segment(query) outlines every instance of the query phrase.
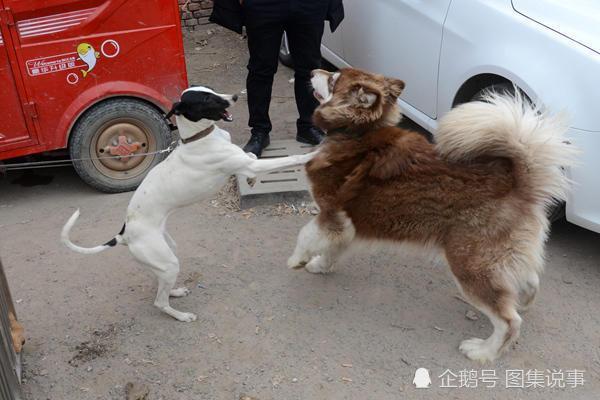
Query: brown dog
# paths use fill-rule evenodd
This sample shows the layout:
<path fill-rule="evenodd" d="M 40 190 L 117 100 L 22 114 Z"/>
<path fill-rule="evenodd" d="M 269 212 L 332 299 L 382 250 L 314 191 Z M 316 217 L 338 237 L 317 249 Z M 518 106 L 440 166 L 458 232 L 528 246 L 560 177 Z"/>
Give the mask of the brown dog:
<path fill-rule="evenodd" d="M 574 150 L 563 142 L 564 123 L 535 109 L 521 95 L 505 96 L 491 94 L 483 101 L 460 105 L 448 113 L 440 122 L 434 146 L 418 133 L 396 127 L 402 116 L 396 102 L 405 85 L 401 81 L 353 69 L 344 69 L 335 73 L 319 70 L 313 71 L 312 83 L 320 105 L 314 113 L 315 124 L 328 132 L 328 137 L 315 158 L 307 164 L 307 173 L 311 183 L 313 196 L 320 208 L 320 214 L 301 230 L 296 248 L 288 263 L 291 268 L 304 267 L 312 273 L 328 273 L 339 255 L 356 239 L 415 243 L 438 249 L 445 258 L 465 298 L 488 317 L 494 326 L 494 333 L 486 340 L 475 338 L 463 341 L 459 349 L 469 358 L 482 361 L 493 360 L 518 337 L 521 321 L 517 309 L 526 307 L 535 298 L 543 265 L 544 244 L 549 225 L 544 209 L 556 199 L 565 199 L 568 183 L 560 168 L 572 164 Z"/>

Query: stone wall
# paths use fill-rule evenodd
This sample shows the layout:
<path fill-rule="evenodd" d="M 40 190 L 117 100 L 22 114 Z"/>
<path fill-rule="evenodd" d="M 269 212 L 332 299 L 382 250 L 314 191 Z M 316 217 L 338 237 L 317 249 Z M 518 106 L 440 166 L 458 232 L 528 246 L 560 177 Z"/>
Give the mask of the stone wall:
<path fill-rule="evenodd" d="M 212 11 L 213 4 L 213 0 L 178 0 L 181 18 L 182 28 L 190 31 L 199 29 L 204 25 L 210 24 L 209 23 L 208 19 Z"/>

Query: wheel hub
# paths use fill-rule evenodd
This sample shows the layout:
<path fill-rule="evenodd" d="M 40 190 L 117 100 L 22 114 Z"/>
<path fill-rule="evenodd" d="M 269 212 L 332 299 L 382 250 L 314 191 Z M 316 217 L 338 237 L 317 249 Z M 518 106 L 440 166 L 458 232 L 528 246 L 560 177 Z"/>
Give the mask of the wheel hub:
<path fill-rule="evenodd" d="M 130 142 L 131 139 L 121 134 L 118 138 L 118 144 L 115 146 L 107 146 L 104 150 L 113 156 L 120 156 L 119 160 L 127 161 L 142 145 L 140 142 Z"/>
<path fill-rule="evenodd" d="M 100 132 L 97 139 L 95 149 L 100 162 L 107 170 L 110 175 L 110 171 L 117 172 L 132 170 L 143 162 L 146 157 L 133 155 L 147 151 L 149 139 L 147 133 L 138 126 L 128 122 L 121 122 L 110 126 Z"/>

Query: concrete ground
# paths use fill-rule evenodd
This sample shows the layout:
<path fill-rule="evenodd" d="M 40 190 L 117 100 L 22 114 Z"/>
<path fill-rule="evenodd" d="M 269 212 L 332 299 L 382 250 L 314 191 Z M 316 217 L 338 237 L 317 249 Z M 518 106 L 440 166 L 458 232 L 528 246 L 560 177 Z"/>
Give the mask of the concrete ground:
<path fill-rule="evenodd" d="M 299 230 L 311 217 L 304 209 L 278 206 L 235 212 L 235 199 L 228 191 L 210 201 L 181 210 L 169 219 L 169 230 L 177 242 L 182 268 L 179 281 L 193 290 L 190 296 L 172 301 L 177 308 L 199 314 L 195 323 L 179 323 L 152 307 L 156 284 L 150 273 L 135 263 L 124 246 L 91 257 L 72 253 L 59 244 L 59 230 L 75 208 L 81 208 L 82 216 L 72 235 L 78 243 L 90 245 L 107 241 L 120 229 L 130 193 L 110 195 L 98 193 L 81 182 L 70 167 L 40 172 L 54 179 L 45 186 L 25 187 L 10 183 L 20 176 L 12 173 L 0 181 L 0 249 L 19 316 L 26 330 L 24 390 L 28 399 L 125 399 L 126 384 L 133 382 L 152 399 L 328 399 L 551 399 L 596 400 L 600 392 L 600 236 L 564 222 L 555 223 L 548 246 L 547 264 L 538 301 L 524 317 L 522 335 L 512 350 L 496 362 L 480 365 L 468 360 L 456 350 L 460 340 L 474 336 L 485 337 L 492 331 L 490 322 L 456 297 L 457 292 L 448 270 L 419 258 L 389 250 L 353 255 L 328 276 L 318 276 L 284 267 Z M 246 53 L 243 39 L 213 26 L 186 38 L 190 83 L 205 83 L 223 92 L 240 92 L 244 89 Z M 277 76 L 272 107 L 274 138 L 293 138 L 295 114 L 290 70 L 282 67 Z M 235 122 L 225 125 L 239 144 L 247 138 L 245 96 L 234 110 Z M 463 388 L 441 388 L 461 383 L 438 378 L 446 371 L 458 375 L 472 370 L 474 375 L 494 374 L 498 381 L 468 380 Z M 506 370 L 523 371 L 528 389 L 506 388 Z M 431 375 L 431 389 L 415 389 L 412 383 L 417 368 L 426 367 Z M 568 383 L 566 388 L 549 388 L 543 377 L 555 369 L 555 384 Z M 583 371 L 584 384 L 571 387 L 573 370 Z"/>

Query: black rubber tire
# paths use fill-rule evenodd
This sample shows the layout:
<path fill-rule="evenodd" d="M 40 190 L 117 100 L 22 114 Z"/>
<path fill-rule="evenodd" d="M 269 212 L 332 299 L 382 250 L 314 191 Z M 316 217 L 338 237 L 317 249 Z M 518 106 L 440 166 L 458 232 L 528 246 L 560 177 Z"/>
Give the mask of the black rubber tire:
<path fill-rule="evenodd" d="M 115 193 L 135 190 L 149 171 L 166 157 L 167 153 L 148 155 L 149 159 L 143 161 L 144 165 L 143 169 L 136 171 L 135 175 L 130 178 L 125 177 L 128 171 L 122 171 L 123 178 L 118 179 L 108 176 L 95 166 L 93 162 L 87 159 L 95 157 L 96 153 L 92 146 L 92 140 L 99 130 L 110 126 L 110 122 L 125 118 L 133 122 L 152 136 L 156 150 L 167 149 L 172 140 L 170 128 L 162 113 L 149 104 L 140 100 L 123 98 L 107 100 L 94 106 L 83 114 L 77 122 L 72 130 L 69 141 L 69 151 L 75 170 L 84 182 L 100 191 L 108 193 Z"/>
<path fill-rule="evenodd" d="M 497 84 L 493 84 L 486 87 L 480 90 L 472 97 L 471 101 L 481 100 L 485 94 L 490 92 L 502 94 L 515 95 L 515 87 L 510 83 L 499 83 Z M 521 91 L 521 92 L 528 100 L 528 97 Z"/>
<path fill-rule="evenodd" d="M 481 100 L 486 93 L 492 92 L 502 94 L 515 95 L 515 86 L 510 83 L 501 83 L 488 86 L 480 90 L 473 96 L 472 101 Z M 557 202 L 547 209 L 547 216 L 550 222 L 554 222 L 564 217 L 565 215 L 565 202 Z M 527 95 L 522 91 L 520 90 L 521 94 L 531 103 L 531 101 Z"/>
<path fill-rule="evenodd" d="M 552 205 L 547 211 L 547 216 L 550 222 L 553 223 L 564 218 L 565 218 L 565 208 L 566 206 L 564 202 L 560 202 Z"/>
<path fill-rule="evenodd" d="M 289 50 L 289 46 L 288 46 L 286 34 L 282 35 L 282 39 L 279 54 L 279 59 L 281 63 L 285 66 L 293 69 L 294 68 L 294 64 L 293 59 Z"/>

